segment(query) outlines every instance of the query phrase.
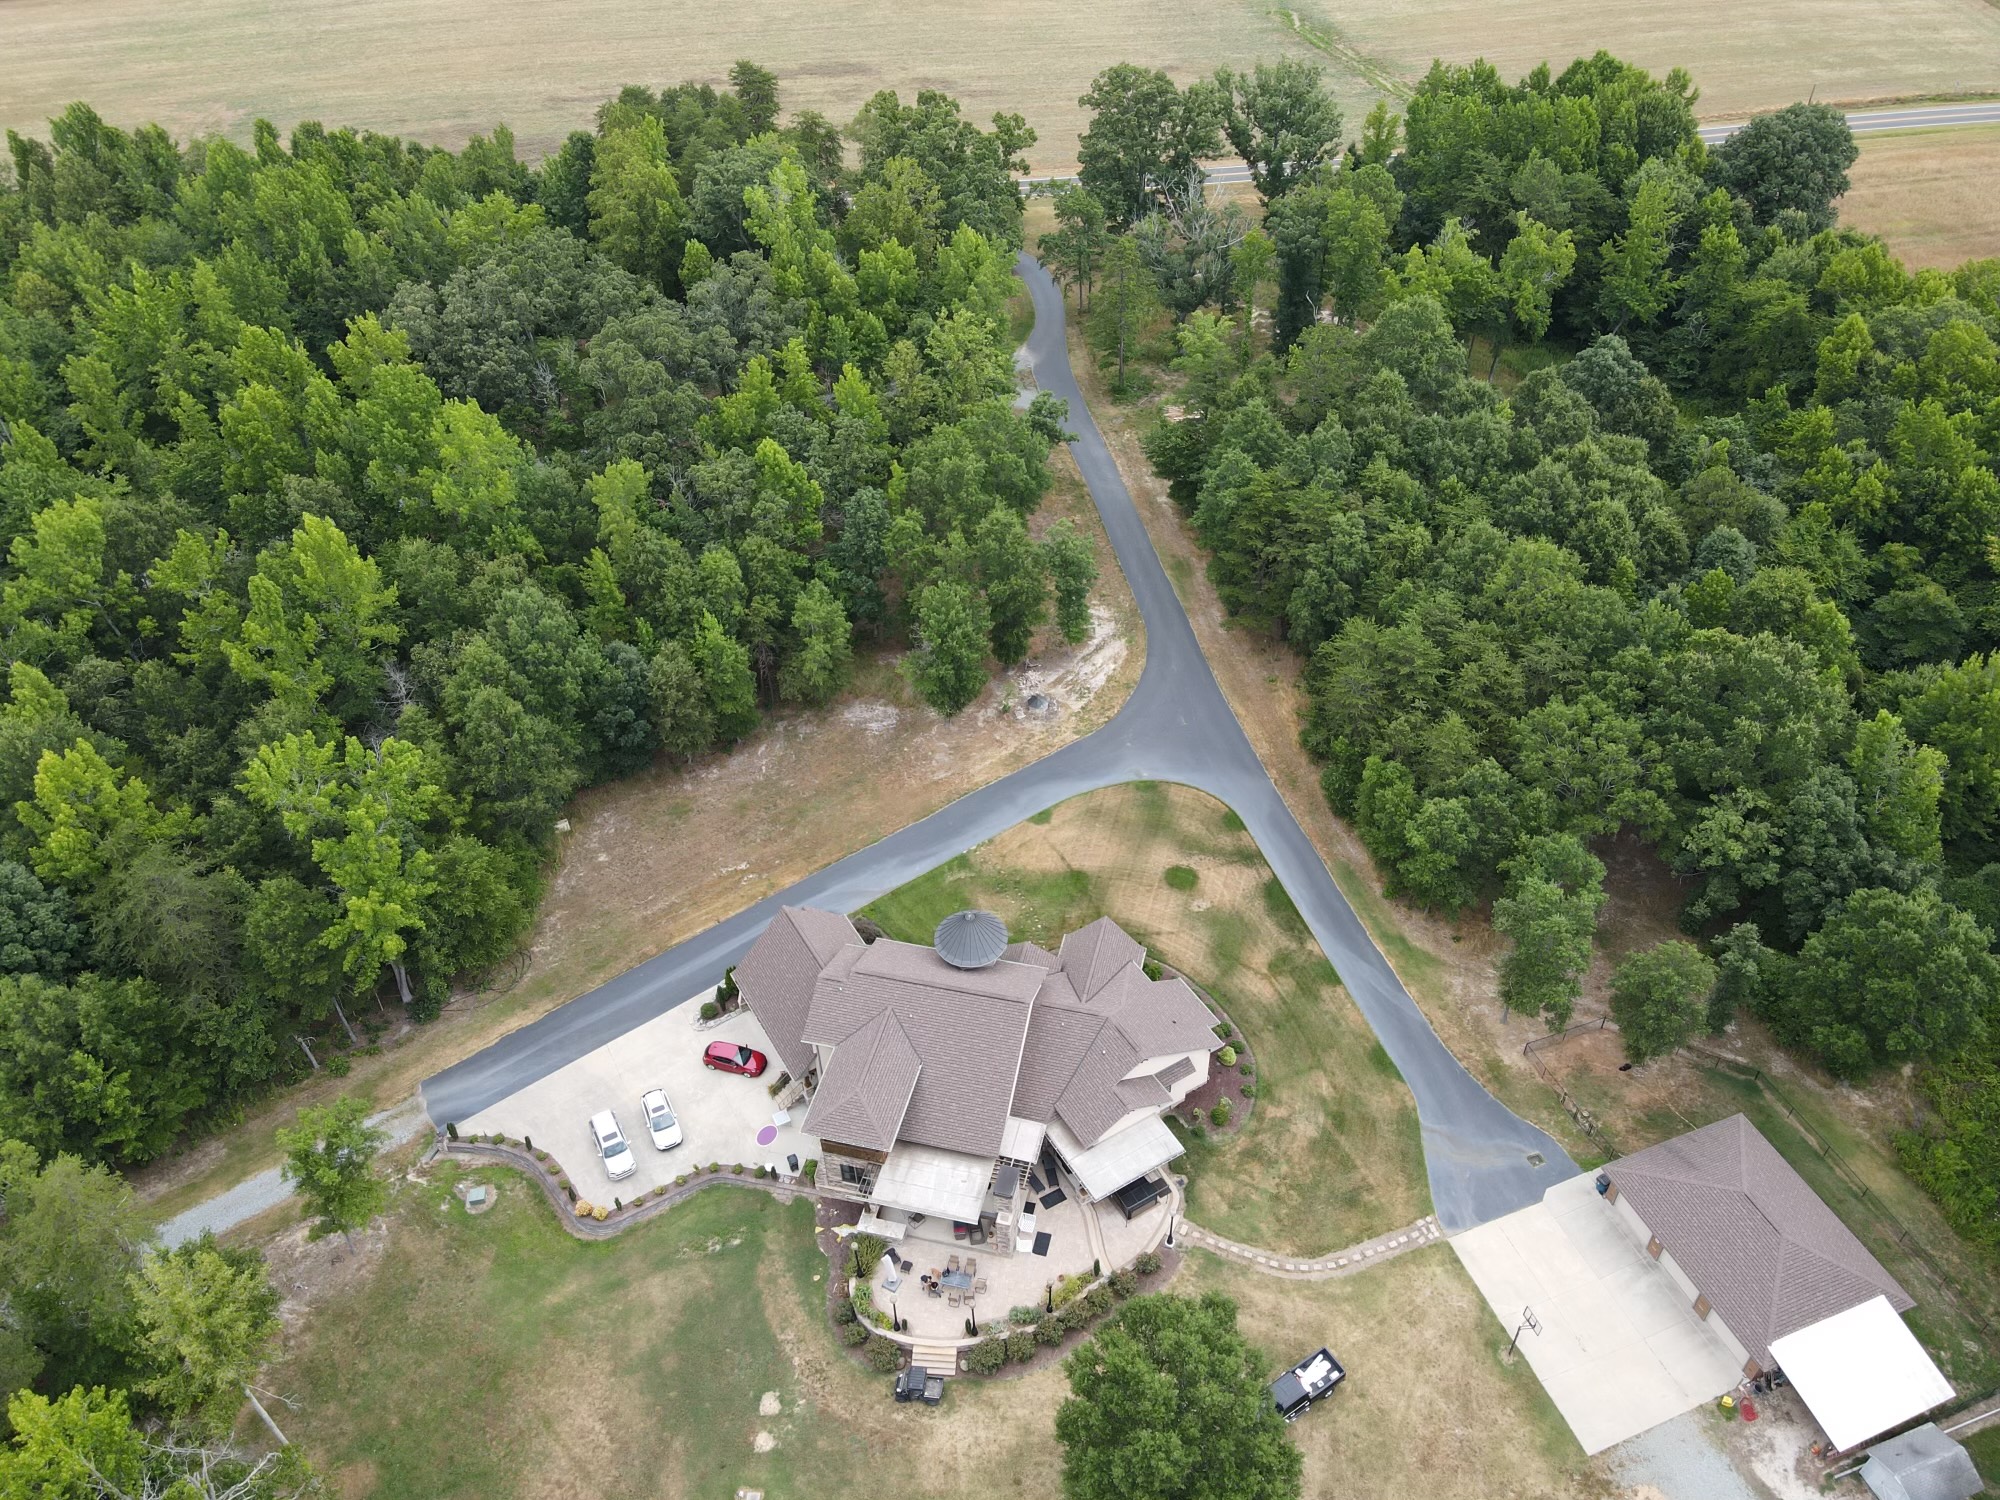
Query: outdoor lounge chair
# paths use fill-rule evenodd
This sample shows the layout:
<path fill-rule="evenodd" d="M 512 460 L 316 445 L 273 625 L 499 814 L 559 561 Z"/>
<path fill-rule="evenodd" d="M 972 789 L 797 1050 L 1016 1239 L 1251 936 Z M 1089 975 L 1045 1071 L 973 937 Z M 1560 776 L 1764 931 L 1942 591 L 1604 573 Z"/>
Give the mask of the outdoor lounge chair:
<path fill-rule="evenodd" d="M 986 1294 L 988 1282 L 983 1277 L 975 1280 L 973 1287 L 973 1292 L 975 1296 L 982 1296 Z"/>
<path fill-rule="evenodd" d="M 976 1277 L 977 1273 L 977 1258 L 972 1256 L 966 1257 L 963 1269 L 967 1275 Z"/>
<path fill-rule="evenodd" d="M 961 1269 L 960 1258 L 957 1254 L 953 1254 L 948 1259 L 946 1269 L 948 1273 L 953 1273 L 957 1272 Z"/>
<path fill-rule="evenodd" d="M 947 1296 L 948 1306 L 955 1308 L 962 1306 L 962 1293 L 957 1287 L 948 1289 Z"/>

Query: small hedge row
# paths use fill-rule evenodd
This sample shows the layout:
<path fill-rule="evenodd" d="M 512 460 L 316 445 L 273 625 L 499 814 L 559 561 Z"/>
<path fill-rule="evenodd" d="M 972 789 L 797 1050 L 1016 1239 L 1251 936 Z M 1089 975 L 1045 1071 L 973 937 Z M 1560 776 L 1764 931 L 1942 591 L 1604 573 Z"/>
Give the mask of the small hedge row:
<path fill-rule="evenodd" d="M 967 1370 L 979 1374 L 993 1374 L 1009 1362 L 1024 1363 L 1032 1359 L 1038 1348 L 1058 1346 L 1068 1334 L 1087 1327 L 1138 1291 L 1141 1276 L 1156 1274 L 1163 1263 L 1156 1253 L 1148 1251 L 1136 1258 L 1133 1265 L 1092 1286 L 1087 1272 L 1063 1280 L 1052 1297 L 1058 1304 L 1052 1312 L 1040 1313 L 1031 1308 L 1014 1308 L 1008 1318 L 1014 1326 L 1004 1334 L 997 1333 L 970 1347 L 965 1356 Z M 1080 1279 L 1087 1289 L 1074 1285 Z"/>

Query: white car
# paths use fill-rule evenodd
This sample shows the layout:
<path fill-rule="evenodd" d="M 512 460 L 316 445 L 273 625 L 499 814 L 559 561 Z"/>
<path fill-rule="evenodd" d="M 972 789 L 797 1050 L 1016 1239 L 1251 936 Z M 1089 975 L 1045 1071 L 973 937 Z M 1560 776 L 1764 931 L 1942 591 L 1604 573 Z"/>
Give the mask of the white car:
<path fill-rule="evenodd" d="M 655 1089 L 643 1094 L 641 1100 L 642 1110 L 653 1144 L 662 1151 L 679 1146 L 683 1141 L 682 1129 L 663 1090 Z"/>
<path fill-rule="evenodd" d="M 609 1178 L 616 1181 L 632 1174 L 636 1169 L 636 1162 L 622 1134 L 613 1112 L 607 1110 L 592 1116 L 589 1123 L 595 1145 L 602 1159 Z"/>

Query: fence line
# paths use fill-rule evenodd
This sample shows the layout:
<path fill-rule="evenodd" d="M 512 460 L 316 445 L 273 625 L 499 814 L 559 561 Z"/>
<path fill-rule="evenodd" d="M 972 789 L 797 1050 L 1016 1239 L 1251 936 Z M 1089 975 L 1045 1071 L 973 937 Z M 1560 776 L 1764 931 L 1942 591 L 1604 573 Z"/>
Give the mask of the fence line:
<path fill-rule="evenodd" d="M 1523 1044 L 1522 1052 L 1534 1067 L 1541 1079 L 1555 1093 L 1569 1115 L 1597 1148 L 1608 1156 L 1615 1155 L 1614 1149 L 1598 1130 L 1593 1117 L 1560 1082 L 1536 1054 L 1545 1048 L 1557 1044 L 1578 1032 L 1605 1029 L 1606 1018 L 1601 1016 L 1595 1020 L 1578 1023 L 1561 1031 L 1531 1038 Z"/>

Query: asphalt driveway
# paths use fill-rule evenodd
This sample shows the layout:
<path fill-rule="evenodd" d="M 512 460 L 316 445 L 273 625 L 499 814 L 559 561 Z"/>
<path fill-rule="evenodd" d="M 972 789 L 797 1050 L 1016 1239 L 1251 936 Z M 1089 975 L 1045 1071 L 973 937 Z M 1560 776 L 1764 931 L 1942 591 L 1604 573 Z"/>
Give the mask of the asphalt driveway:
<path fill-rule="evenodd" d="M 782 905 L 808 904 L 848 913 L 1051 805 L 1083 792 L 1138 779 L 1174 780 L 1209 792 L 1236 811 L 1413 1094 L 1418 1111 L 1434 1210 L 1447 1231 L 1463 1229 L 1539 1201 L 1546 1187 L 1578 1170 L 1551 1136 L 1516 1116 L 1483 1088 L 1442 1043 L 1336 885 L 1320 855 L 1276 789 L 1219 687 L 1068 365 L 1063 297 L 1042 266 L 1023 253 L 1017 267 L 1033 298 L 1037 318 L 1027 346 L 1038 386 L 1068 400 L 1071 449 L 1143 615 L 1147 655 L 1141 678 L 1124 707 L 1102 728 L 714 925 L 424 1082 L 423 1097 L 433 1121 L 464 1120 L 684 1001 L 740 959 Z"/>
<path fill-rule="evenodd" d="M 1542 1330 L 1522 1332 L 1519 1347 L 1587 1454 L 1595 1454 L 1718 1397 L 1741 1381 L 1740 1361 L 1699 1317 L 1665 1269 L 1649 1257 L 1585 1174 L 1550 1187 L 1542 1202 L 1456 1235 L 1449 1241 L 1509 1335 L 1522 1323 L 1524 1308 L 1531 1308 Z"/>
<path fill-rule="evenodd" d="M 799 1128 L 805 1110 L 795 1111 L 788 1125 L 775 1123 L 776 1105 L 766 1089 L 782 1070 L 761 1027 L 746 1009 L 702 1030 L 694 1024 L 706 992 L 552 1071 L 458 1124 L 461 1134 L 497 1132 L 529 1140 L 562 1163 L 581 1197 L 598 1202 L 616 1196 L 629 1201 L 704 1163 L 767 1165 L 786 1171 L 789 1154 L 804 1160 L 815 1149 Z M 591 1114 L 612 1108 L 637 1162 L 635 1173 L 613 1184 L 595 1151 L 587 1124 Z M 705 1068 L 700 1057 L 708 1044 L 719 1040 L 745 1043 L 773 1059 L 764 1077 L 755 1079 Z M 652 1144 L 639 1103 L 642 1092 L 663 1087 L 683 1130 L 683 1145 L 663 1152 Z"/>

